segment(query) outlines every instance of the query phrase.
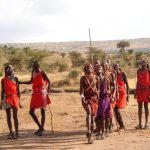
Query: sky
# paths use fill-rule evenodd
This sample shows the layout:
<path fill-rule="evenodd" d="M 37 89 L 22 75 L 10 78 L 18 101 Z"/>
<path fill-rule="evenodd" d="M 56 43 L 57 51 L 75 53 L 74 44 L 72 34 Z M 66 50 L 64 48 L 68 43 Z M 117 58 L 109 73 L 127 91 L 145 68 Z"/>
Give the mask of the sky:
<path fill-rule="evenodd" d="M 78 41 L 89 41 L 89 28 L 91 33 L 91 41 L 97 41 L 121 39 L 146 38 L 150 37 L 150 0 L 0 0 L 0 43 L 22 43 L 45 42 L 55 42 Z"/>

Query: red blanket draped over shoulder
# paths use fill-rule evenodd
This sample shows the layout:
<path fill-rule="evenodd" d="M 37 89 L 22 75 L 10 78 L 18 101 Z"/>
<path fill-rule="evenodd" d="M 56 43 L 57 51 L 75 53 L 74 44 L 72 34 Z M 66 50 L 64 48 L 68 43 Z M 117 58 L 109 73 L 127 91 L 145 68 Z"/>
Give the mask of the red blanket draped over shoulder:
<path fill-rule="evenodd" d="M 125 108 L 126 104 L 126 93 L 125 84 L 123 80 L 122 81 L 122 76 L 123 76 L 121 71 L 118 75 L 117 73 L 117 82 L 119 95 L 119 99 L 116 101 L 116 105 L 120 108 Z"/>
<path fill-rule="evenodd" d="M 33 86 L 32 87 L 33 91 L 30 104 L 30 108 L 45 108 L 46 106 L 47 105 L 51 103 L 51 101 L 46 90 L 46 87 L 47 83 L 43 78 L 43 71 L 42 71 L 38 73 L 33 72 L 35 73 L 33 73 L 33 78 L 32 82 Z"/>
<path fill-rule="evenodd" d="M 4 86 L 6 97 L 6 102 L 12 106 L 18 108 L 19 106 L 19 98 L 17 92 L 17 85 L 16 81 L 11 79 L 11 78 L 6 77 L 2 80 L 4 81 Z"/>
<path fill-rule="evenodd" d="M 96 116 L 98 107 L 98 100 L 96 91 L 97 91 L 95 88 L 97 80 L 96 81 L 96 76 L 93 77 L 93 80 L 91 84 L 88 79 L 87 80 L 86 76 L 83 76 L 84 82 L 84 86 L 85 90 L 84 91 L 85 101 L 89 103 L 86 103 L 88 104 L 82 103 L 83 107 L 87 107 L 85 106 L 90 105 L 93 117 L 94 116 Z"/>
<path fill-rule="evenodd" d="M 150 75 L 149 70 L 145 70 L 139 69 L 137 72 L 137 85 L 136 90 L 137 102 L 150 102 L 150 100 L 147 98 L 150 97 Z"/>

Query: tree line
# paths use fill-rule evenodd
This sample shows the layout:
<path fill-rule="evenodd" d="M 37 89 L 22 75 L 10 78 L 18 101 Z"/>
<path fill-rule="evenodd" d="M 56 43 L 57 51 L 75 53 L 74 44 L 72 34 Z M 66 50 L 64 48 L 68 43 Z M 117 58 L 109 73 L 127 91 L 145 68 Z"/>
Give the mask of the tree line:
<path fill-rule="evenodd" d="M 123 40 L 119 42 L 118 42 L 116 46 L 118 48 L 118 52 L 114 53 L 109 52 L 108 54 L 107 51 L 93 47 L 89 47 L 87 48 L 87 52 L 81 53 L 83 52 L 77 52 L 75 51 L 59 53 L 60 52 L 44 50 L 32 49 L 30 47 L 20 48 L 9 47 L 6 45 L 0 47 L 0 54 L 1 68 L 0 75 L 2 75 L 2 67 L 8 64 L 12 64 L 14 67 L 16 71 L 27 72 L 31 70 L 31 68 L 33 60 L 36 60 L 40 62 L 42 68 L 49 73 L 53 73 L 66 71 L 70 71 L 70 78 L 77 78 L 75 77 L 79 75 L 82 70 L 83 65 L 88 62 L 92 62 L 99 59 L 99 60 L 103 61 L 107 59 L 109 59 L 112 63 L 116 62 L 120 63 L 122 67 L 130 67 L 134 70 L 137 64 L 137 62 L 142 58 L 140 57 L 145 57 L 149 58 L 150 56 L 150 52 L 134 51 L 134 49 L 130 49 L 130 43 L 127 41 Z M 56 58 L 53 60 L 54 56 Z"/>

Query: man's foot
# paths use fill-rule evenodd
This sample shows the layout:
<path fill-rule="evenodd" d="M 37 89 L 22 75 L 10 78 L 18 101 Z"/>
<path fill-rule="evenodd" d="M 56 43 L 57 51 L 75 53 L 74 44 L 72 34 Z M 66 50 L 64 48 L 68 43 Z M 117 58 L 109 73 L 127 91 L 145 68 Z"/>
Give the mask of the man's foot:
<path fill-rule="evenodd" d="M 102 136 L 101 134 L 100 140 L 106 139 L 105 138 L 104 133 Z"/>
<path fill-rule="evenodd" d="M 17 139 L 20 137 L 18 133 L 16 133 L 15 136 L 16 140 Z"/>
<path fill-rule="evenodd" d="M 96 140 L 100 140 L 100 135 L 97 135 L 96 138 Z"/>
<path fill-rule="evenodd" d="M 149 129 L 149 127 L 150 126 L 146 125 L 142 128 L 145 129 Z"/>
<path fill-rule="evenodd" d="M 88 144 L 93 144 L 93 142 L 94 142 L 92 138 L 91 138 L 89 139 L 88 140 Z"/>
<path fill-rule="evenodd" d="M 120 126 L 119 129 L 121 131 L 125 131 L 125 127 L 124 126 Z"/>
<path fill-rule="evenodd" d="M 40 129 L 38 133 L 36 134 L 39 136 L 43 136 L 43 133 L 44 129 Z"/>
<path fill-rule="evenodd" d="M 89 130 L 86 134 L 86 135 L 88 139 L 88 144 L 93 144 L 93 142 L 92 135 L 90 131 Z"/>
<path fill-rule="evenodd" d="M 33 133 L 36 135 L 37 135 L 42 131 L 43 133 L 44 129 L 39 129 L 35 132 Z"/>
<path fill-rule="evenodd" d="M 111 129 L 109 129 L 109 133 L 113 133 L 113 130 Z"/>
<path fill-rule="evenodd" d="M 135 129 L 140 130 L 142 129 L 142 124 L 141 126 L 140 124 L 136 126 Z"/>
<path fill-rule="evenodd" d="M 15 134 L 11 133 L 8 135 L 8 139 L 14 139 L 14 135 Z"/>
<path fill-rule="evenodd" d="M 109 135 L 109 133 L 107 132 L 105 132 L 105 137 L 108 137 Z"/>
<path fill-rule="evenodd" d="M 40 131 L 40 129 L 35 132 L 34 131 L 35 136 L 36 134 L 37 136 Z"/>
<path fill-rule="evenodd" d="M 36 135 L 40 136 L 43 136 L 43 131 L 41 131 Z"/>

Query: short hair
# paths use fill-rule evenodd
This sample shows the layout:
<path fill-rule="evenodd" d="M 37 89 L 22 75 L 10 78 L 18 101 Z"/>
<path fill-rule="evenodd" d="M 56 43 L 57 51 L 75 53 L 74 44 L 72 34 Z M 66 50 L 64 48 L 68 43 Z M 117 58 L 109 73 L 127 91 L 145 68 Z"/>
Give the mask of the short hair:
<path fill-rule="evenodd" d="M 33 61 L 33 65 L 38 65 L 36 66 L 40 67 L 40 63 L 38 61 L 34 60 Z"/>
<path fill-rule="evenodd" d="M 149 63 L 147 58 L 143 57 L 141 60 L 141 64 L 143 63 L 147 63 L 146 64 L 147 69 L 149 69 Z"/>
<path fill-rule="evenodd" d="M 92 66 L 91 67 L 93 71 L 93 67 L 92 64 L 88 63 L 84 65 L 83 71 L 86 72 L 88 66 Z"/>
<path fill-rule="evenodd" d="M 6 65 L 5 68 L 5 77 L 7 74 L 7 70 L 8 68 L 12 68 L 13 69 L 12 65 Z"/>

